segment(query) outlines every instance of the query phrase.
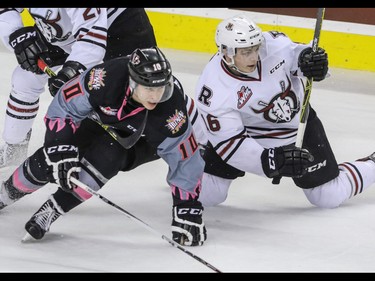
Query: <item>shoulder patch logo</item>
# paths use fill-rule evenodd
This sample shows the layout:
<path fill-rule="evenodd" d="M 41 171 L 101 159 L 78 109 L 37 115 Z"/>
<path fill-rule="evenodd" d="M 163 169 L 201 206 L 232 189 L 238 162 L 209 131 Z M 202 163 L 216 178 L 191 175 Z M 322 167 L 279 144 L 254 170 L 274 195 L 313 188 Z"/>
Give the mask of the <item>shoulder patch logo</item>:
<path fill-rule="evenodd" d="M 175 110 L 175 114 L 172 115 L 174 116 L 171 116 L 166 120 L 167 122 L 166 126 L 172 133 L 173 134 L 177 133 L 186 121 L 187 119 L 186 115 L 181 111 L 179 111 Z"/>
<path fill-rule="evenodd" d="M 100 88 L 105 86 L 104 79 L 106 76 L 106 71 L 102 68 L 93 68 L 90 72 L 90 78 L 88 84 L 88 85 L 89 90 L 99 90 Z"/>
<path fill-rule="evenodd" d="M 248 100 L 249 100 L 253 93 L 252 92 L 248 87 L 242 86 L 240 90 L 240 91 L 237 92 L 238 97 L 237 108 L 240 109 L 245 105 Z"/>

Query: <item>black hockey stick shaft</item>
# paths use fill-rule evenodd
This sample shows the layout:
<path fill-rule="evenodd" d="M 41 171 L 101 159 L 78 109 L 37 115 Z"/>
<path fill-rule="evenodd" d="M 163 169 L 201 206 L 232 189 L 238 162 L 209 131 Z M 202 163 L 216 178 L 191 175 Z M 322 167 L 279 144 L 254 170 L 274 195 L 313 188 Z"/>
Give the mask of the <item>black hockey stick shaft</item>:
<path fill-rule="evenodd" d="M 296 147 L 302 148 L 303 141 L 309 112 L 309 103 L 312 87 L 313 78 L 308 78 L 306 82 L 306 86 L 304 94 L 304 98 L 303 103 L 301 109 L 300 121 L 297 133 L 296 143 Z M 318 46 L 324 17 L 325 12 L 325 8 L 319 8 L 318 10 L 312 45 L 312 51 L 315 52 L 318 50 Z"/>
<path fill-rule="evenodd" d="M 97 123 L 105 130 L 122 146 L 126 149 L 128 149 L 132 147 L 139 139 L 141 137 L 144 130 L 146 126 L 148 115 L 148 110 L 146 109 L 145 115 L 141 124 L 137 131 L 132 134 L 132 135 L 125 137 L 121 137 L 114 128 L 108 125 L 101 123 L 101 122 L 95 113 L 93 113 L 89 118 Z"/>
<path fill-rule="evenodd" d="M 95 121 L 97 123 L 106 131 L 121 145 L 126 149 L 130 148 L 138 141 L 142 134 L 145 128 L 147 121 L 148 112 L 147 109 L 141 125 L 139 129 L 131 135 L 126 137 L 121 137 L 113 128 L 108 125 L 101 123 L 100 119 L 98 118 L 93 118 L 96 116 L 93 113 L 91 120 Z M 47 64 L 40 58 L 38 60 L 38 67 L 50 77 L 52 77 L 56 76 L 56 75 L 53 70 L 49 68 Z"/>
<path fill-rule="evenodd" d="M 171 239 L 157 231 L 144 221 L 133 215 L 127 211 L 111 201 L 100 194 L 93 190 L 88 186 L 77 179 L 73 177 L 70 177 L 70 181 L 94 196 L 100 199 L 107 204 L 115 208 L 119 211 L 124 214 L 130 219 L 136 222 L 147 229 L 151 232 L 159 236 L 173 246 L 187 254 L 192 257 L 196 260 L 218 273 L 221 273 L 221 271 L 212 265 L 201 258 L 192 253 Z"/>

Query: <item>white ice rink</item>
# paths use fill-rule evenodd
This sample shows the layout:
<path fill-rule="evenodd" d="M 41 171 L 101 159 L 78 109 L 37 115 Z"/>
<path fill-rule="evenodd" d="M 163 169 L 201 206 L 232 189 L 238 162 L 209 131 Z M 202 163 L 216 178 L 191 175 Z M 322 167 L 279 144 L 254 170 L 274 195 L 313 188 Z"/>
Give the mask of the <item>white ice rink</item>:
<path fill-rule="evenodd" d="M 375 185 L 336 209 L 327 210 L 314 207 L 308 202 L 303 193 L 290 179 L 283 178 L 280 185 L 272 185 L 270 180 L 248 174 L 234 182 L 226 202 L 219 206 L 205 209 L 204 216 L 209 238 L 202 247 L 186 247 L 190 252 L 224 272 L 375 272 Z M 57 187 L 51 184 L 0 211 L 0 272 L 214 272 L 210 268 L 162 239 L 162 234 L 170 237 L 171 212 L 172 200 L 170 190 L 165 181 L 167 166 L 161 159 L 140 167 L 128 173 L 121 173 L 99 192 L 104 196 L 151 226 L 159 235 L 130 219 L 113 207 L 94 197 L 55 222 L 42 241 L 21 244 L 21 238 L 25 235 L 24 224 Z M 331 78 L 314 84 L 310 101 L 323 122 L 338 162 L 354 160 L 366 156 L 375 151 L 375 73 L 331 69 Z M 182 81 L 186 92 L 192 95 L 200 71 L 209 58 L 208 54 L 200 54 L 180 51 L 164 50 L 171 61 L 174 74 Z M 11 52 L 0 51 L 1 70 L 0 83 L 0 126 L 2 132 L 6 104 L 10 89 L 10 78 L 17 61 Z M 29 151 L 30 155 L 42 144 L 45 130 L 42 119 L 52 97 L 46 92 L 41 96 L 39 114 L 34 126 Z M 0 171 L 0 179 L 5 180 L 14 169 Z"/>

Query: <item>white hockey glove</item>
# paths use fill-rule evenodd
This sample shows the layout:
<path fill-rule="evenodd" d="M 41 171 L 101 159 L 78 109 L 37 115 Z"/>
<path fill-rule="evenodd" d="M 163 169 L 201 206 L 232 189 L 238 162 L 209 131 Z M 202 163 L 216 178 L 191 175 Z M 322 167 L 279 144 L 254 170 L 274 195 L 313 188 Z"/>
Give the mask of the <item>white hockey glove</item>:
<path fill-rule="evenodd" d="M 64 191 L 71 192 L 75 186 L 75 185 L 70 182 L 70 177 L 73 176 L 78 179 L 78 174 L 81 170 L 79 159 L 78 147 L 71 145 L 57 145 L 55 146 L 46 147 L 43 149 L 46 159 L 46 163 L 51 166 L 52 170 L 51 172 L 50 181 L 59 185 Z"/>
<path fill-rule="evenodd" d="M 189 200 L 187 201 L 182 201 L 177 205 L 173 205 L 173 213 L 172 228 L 171 226 L 173 240 L 182 245 L 189 246 L 201 246 L 207 238 L 207 234 L 205 226 L 202 217 L 203 212 L 204 208 L 200 202 L 195 200 Z"/>

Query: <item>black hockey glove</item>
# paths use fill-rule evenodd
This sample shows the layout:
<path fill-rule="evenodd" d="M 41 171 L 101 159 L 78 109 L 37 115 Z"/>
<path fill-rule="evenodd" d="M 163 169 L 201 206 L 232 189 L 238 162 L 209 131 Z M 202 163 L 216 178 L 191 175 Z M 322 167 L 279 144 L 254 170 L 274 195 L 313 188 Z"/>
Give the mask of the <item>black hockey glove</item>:
<path fill-rule="evenodd" d="M 271 178 L 284 177 L 288 177 L 297 178 L 301 177 L 307 173 L 307 169 L 309 164 L 314 160 L 314 157 L 310 154 L 308 150 L 299 148 L 292 144 L 292 145 L 278 147 L 276 148 L 265 149 L 262 154 L 261 158 L 263 170 L 267 177 Z"/>
<path fill-rule="evenodd" d="M 46 53 L 48 51 L 48 47 L 44 42 L 39 36 L 37 31 L 35 27 L 27 26 L 29 27 L 23 27 L 10 34 L 9 39 L 9 43 L 13 48 L 18 62 L 22 69 L 38 74 L 43 74 L 43 72 L 38 66 L 37 62 L 42 53 Z"/>
<path fill-rule="evenodd" d="M 180 203 L 174 205 L 172 217 L 173 217 L 171 229 L 172 229 L 172 237 L 174 241 L 182 245 L 189 246 L 202 246 L 207 237 L 206 229 L 202 218 L 202 214 L 204 209 L 202 205 L 199 201 L 194 200 L 190 200 L 184 201 L 180 200 Z"/>
<path fill-rule="evenodd" d="M 80 63 L 75 61 L 68 61 L 66 62 L 65 62 L 61 70 L 59 71 L 57 75 L 49 78 L 48 80 L 49 90 L 52 96 L 55 96 L 58 91 L 66 82 L 75 77 L 86 70 L 86 67 Z"/>
<path fill-rule="evenodd" d="M 46 159 L 46 163 L 51 166 L 52 172 L 48 178 L 50 182 L 58 184 L 64 191 L 71 192 L 75 186 L 75 185 L 70 182 L 70 177 L 73 176 L 78 179 L 78 174 L 81 169 L 79 162 L 78 152 L 78 148 L 73 145 L 57 145 L 55 146 L 46 147 L 43 149 Z"/>
<path fill-rule="evenodd" d="M 313 78 L 314 81 L 320 81 L 324 79 L 328 71 L 328 58 L 327 54 L 324 49 L 320 48 L 315 52 L 313 52 L 311 47 L 308 47 L 300 52 L 298 64 L 301 70 L 305 77 L 309 78 Z"/>

